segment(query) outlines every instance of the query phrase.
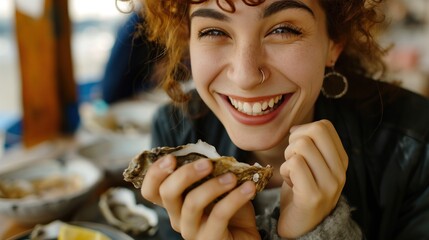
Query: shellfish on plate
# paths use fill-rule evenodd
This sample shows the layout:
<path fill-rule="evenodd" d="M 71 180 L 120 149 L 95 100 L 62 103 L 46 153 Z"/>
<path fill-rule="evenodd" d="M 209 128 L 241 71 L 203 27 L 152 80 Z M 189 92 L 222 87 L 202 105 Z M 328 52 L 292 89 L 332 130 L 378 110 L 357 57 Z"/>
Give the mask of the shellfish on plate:
<path fill-rule="evenodd" d="M 129 189 L 122 187 L 115 187 L 109 189 L 101 195 L 99 202 L 99 207 L 102 214 L 108 223 L 120 229 L 125 232 L 135 235 L 143 234 L 148 236 L 152 236 L 157 232 L 158 226 L 158 216 L 155 210 L 148 207 L 142 204 L 137 204 L 134 193 Z"/>
<path fill-rule="evenodd" d="M 238 161 L 233 157 L 219 155 L 214 146 L 200 140 L 195 145 L 193 143 L 176 147 L 159 147 L 144 151 L 133 159 L 129 164 L 128 168 L 124 170 L 123 175 L 125 181 L 133 183 L 135 188 L 141 188 L 146 173 L 150 165 L 163 156 L 170 154 L 174 155 L 177 160 L 177 168 L 183 165 L 197 160 L 201 158 L 209 158 L 213 164 L 213 171 L 206 179 L 218 176 L 228 172 L 231 172 L 237 176 L 237 186 L 249 180 L 255 183 L 257 192 L 262 191 L 269 181 L 273 173 L 273 168 L 269 165 L 264 167 L 258 164 L 251 165 Z"/>

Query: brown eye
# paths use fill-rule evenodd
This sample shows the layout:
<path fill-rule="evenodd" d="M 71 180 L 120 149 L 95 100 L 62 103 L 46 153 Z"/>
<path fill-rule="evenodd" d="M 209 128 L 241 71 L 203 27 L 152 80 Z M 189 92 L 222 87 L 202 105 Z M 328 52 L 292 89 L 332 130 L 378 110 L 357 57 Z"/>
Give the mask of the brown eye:
<path fill-rule="evenodd" d="M 289 37 L 298 36 L 302 35 L 302 31 L 298 27 L 291 25 L 282 25 L 276 28 L 272 31 L 269 33 L 272 34 L 279 35 L 283 37 Z"/>
<path fill-rule="evenodd" d="M 205 29 L 198 32 L 198 38 L 200 39 L 204 37 L 212 37 L 210 38 L 222 37 L 229 36 L 226 33 L 218 29 L 214 28 L 209 28 L 211 29 Z"/>

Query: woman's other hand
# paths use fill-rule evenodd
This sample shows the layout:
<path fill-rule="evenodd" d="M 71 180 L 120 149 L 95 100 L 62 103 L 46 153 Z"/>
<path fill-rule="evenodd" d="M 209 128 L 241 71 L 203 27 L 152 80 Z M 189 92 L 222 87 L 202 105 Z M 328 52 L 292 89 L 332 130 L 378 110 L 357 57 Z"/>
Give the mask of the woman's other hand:
<path fill-rule="evenodd" d="M 176 164 L 175 156 L 167 155 L 154 163 L 149 169 L 145 177 L 141 190 L 142 196 L 146 199 L 158 205 L 162 206 L 167 210 L 173 229 L 178 232 L 186 239 L 259 239 L 260 237 L 256 227 L 254 211 L 250 201 L 255 194 L 256 190 L 254 183 L 247 182 L 236 188 L 237 180 L 234 174 L 229 173 L 207 180 L 187 193 L 185 193 L 190 186 L 209 175 L 213 168 L 211 161 L 207 159 L 201 159 L 189 164 L 187 164 L 175 170 Z M 219 196 L 224 196 L 221 200 L 215 201 Z"/>
<path fill-rule="evenodd" d="M 346 172 L 348 165 L 348 157 L 343 147 L 339 137 L 332 124 L 327 119 L 307 124 L 293 127 L 289 139 L 289 144 L 284 153 L 286 161 L 281 165 L 280 172 L 284 180 L 281 193 L 281 211 L 278 226 L 278 234 L 283 237 L 294 238 L 302 235 L 312 230 L 328 216 L 335 207 L 339 199 L 346 180 Z"/>

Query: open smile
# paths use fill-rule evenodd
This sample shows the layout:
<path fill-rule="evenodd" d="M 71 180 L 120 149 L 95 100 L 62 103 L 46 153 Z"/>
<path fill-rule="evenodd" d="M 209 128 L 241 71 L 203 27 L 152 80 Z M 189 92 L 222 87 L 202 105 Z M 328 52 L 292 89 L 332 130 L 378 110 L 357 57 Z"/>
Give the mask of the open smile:
<path fill-rule="evenodd" d="M 273 111 L 279 106 L 283 103 L 284 97 L 283 99 L 283 95 L 278 95 L 261 101 L 249 102 L 233 98 L 234 97 L 228 97 L 231 104 L 235 109 L 242 113 L 252 116 L 264 115 L 269 113 Z"/>
<path fill-rule="evenodd" d="M 287 94 L 280 94 L 267 97 L 259 98 L 243 98 L 232 96 L 225 96 L 225 98 L 228 103 L 230 112 L 233 117 L 238 121 L 244 124 L 249 125 L 261 125 L 267 123 L 271 121 L 277 116 L 293 94 L 289 93 Z"/>

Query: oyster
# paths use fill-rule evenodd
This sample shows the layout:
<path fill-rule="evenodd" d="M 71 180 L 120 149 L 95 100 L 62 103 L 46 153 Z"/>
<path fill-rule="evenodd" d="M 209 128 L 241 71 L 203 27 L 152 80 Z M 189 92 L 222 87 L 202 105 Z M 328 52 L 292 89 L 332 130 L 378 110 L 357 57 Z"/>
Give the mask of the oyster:
<path fill-rule="evenodd" d="M 142 204 L 136 204 L 135 195 L 131 190 L 121 187 L 114 188 L 111 188 L 101 195 L 99 202 L 99 207 L 102 214 L 108 223 L 120 229 L 133 235 L 137 235 L 142 234 L 150 236 L 154 235 L 158 228 L 158 216 L 155 210 L 148 207 Z"/>
<path fill-rule="evenodd" d="M 31 240 L 39 240 L 52 239 L 56 239 L 59 234 L 61 226 L 65 223 L 60 220 L 56 220 L 48 224 L 37 224 L 31 232 L 29 238 Z"/>
<path fill-rule="evenodd" d="M 214 168 L 211 174 L 204 180 L 221 175 L 228 172 L 232 172 L 237 176 L 238 184 L 239 185 L 249 180 L 255 182 L 257 192 L 262 191 L 273 174 L 273 169 L 269 164 L 265 167 L 258 164 L 250 165 L 242 162 L 238 162 L 235 158 L 226 156 L 220 156 L 214 147 L 200 140 L 195 144 L 189 144 L 176 147 L 159 147 L 148 151 L 144 151 L 133 159 L 123 174 L 125 181 L 133 183 L 134 187 L 141 188 L 147 170 L 151 164 L 164 155 L 171 154 L 175 156 L 177 160 L 177 168 L 185 164 L 192 162 L 201 158 L 209 158 L 213 163 Z"/>

